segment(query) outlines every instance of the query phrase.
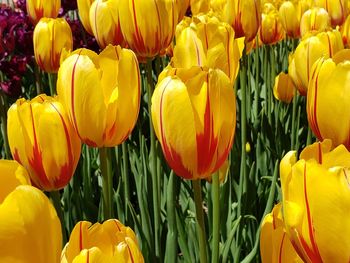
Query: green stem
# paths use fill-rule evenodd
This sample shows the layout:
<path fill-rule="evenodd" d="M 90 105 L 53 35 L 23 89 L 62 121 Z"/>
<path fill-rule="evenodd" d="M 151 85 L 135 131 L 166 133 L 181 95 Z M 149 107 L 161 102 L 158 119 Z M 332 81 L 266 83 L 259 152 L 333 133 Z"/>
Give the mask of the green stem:
<path fill-rule="evenodd" d="M 51 199 L 61 223 L 62 237 L 62 242 L 64 246 L 67 242 L 67 234 L 65 226 L 64 216 L 62 208 L 61 200 L 61 196 L 59 191 L 54 191 L 50 192 Z"/>
<path fill-rule="evenodd" d="M 292 118 L 291 135 L 291 150 L 295 150 L 295 133 L 296 131 L 295 126 L 296 120 L 296 115 L 297 97 L 297 89 L 295 89 L 294 92 L 292 111 Z"/>
<path fill-rule="evenodd" d="M 312 131 L 309 125 L 308 127 L 307 140 L 306 145 L 310 145 L 312 142 Z"/>
<path fill-rule="evenodd" d="M 113 177 L 111 169 L 111 160 L 109 152 L 109 149 L 105 147 L 101 147 L 103 148 L 100 148 L 100 163 L 102 176 L 102 180 L 103 202 L 103 206 L 104 220 L 110 219 L 113 218 Z"/>
<path fill-rule="evenodd" d="M 197 223 L 196 225 L 199 244 L 200 258 L 200 263 L 207 263 L 207 242 L 205 230 L 204 217 L 203 209 L 202 205 L 203 201 L 202 200 L 201 183 L 200 179 L 198 179 L 192 181 L 194 193 L 194 199 L 196 210 L 196 215 Z"/>
<path fill-rule="evenodd" d="M 56 90 L 57 74 L 55 73 L 48 73 L 49 86 L 50 90 L 50 95 L 52 96 L 56 95 Z"/>
<path fill-rule="evenodd" d="M 4 144 L 4 148 L 5 154 L 6 159 L 11 159 L 11 154 L 8 140 L 7 129 L 7 112 L 8 108 L 7 104 L 6 95 L 1 92 L 0 93 L 0 111 L 1 117 L 0 115 L 1 121 L 1 130 Z"/>
<path fill-rule="evenodd" d="M 213 233 L 212 252 L 212 263 L 218 263 L 219 261 L 219 253 L 220 231 L 220 187 L 219 174 L 218 172 L 212 175 L 212 192 L 213 214 Z"/>
<path fill-rule="evenodd" d="M 242 211 L 242 207 L 245 207 L 244 200 L 242 200 L 242 196 L 244 196 L 246 192 L 247 188 L 246 164 L 246 152 L 245 147 L 247 139 L 246 138 L 247 119 L 246 114 L 246 79 L 247 71 L 245 61 L 245 56 L 243 56 L 241 63 L 240 79 L 241 101 L 241 120 L 240 118 L 241 126 L 241 153 L 240 176 L 240 193 L 238 205 L 238 216 L 240 216 Z"/>
<path fill-rule="evenodd" d="M 255 107 L 255 116 L 256 120 L 258 118 L 259 108 L 259 99 L 260 95 L 259 82 L 259 77 L 260 71 L 259 64 L 260 66 L 259 55 L 259 47 L 256 47 L 255 52 L 255 61 L 254 59 L 255 65 L 255 70 L 256 68 L 255 75 L 255 101 L 254 99 Z M 258 41 L 258 35 L 256 38 L 256 41 Z"/>
<path fill-rule="evenodd" d="M 34 70 L 36 85 L 37 96 L 38 95 L 43 93 L 43 92 L 41 80 L 41 71 L 38 65 L 36 64 L 35 63 Z"/>
<path fill-rule="evenodd" d="M 147 90 L 148 104 L 149 119 L 150 133 L 150 144 L 151 142 L 150 151 L 150 159 L 151 163 L 150 167 L 152 178 L 153 209 L 154 219 L 154 228 L 155 250 L 155 254 L 158 259 L 160 258 L 160 242 L 159 237 L 160 233 L 159 229 L 160 225 L 160 208 L 159 197 L 158 193 L 160 192 L 158 182 L 157 167 L 156 144 L 151 114 L 151 100 L 154 88 L 154 84 L 152 74 L 153 70 L 152 65 L 152 61 L 148 59 L 147 66 L 147 78 L 148 86 Z"/>
<path fill-rule="evenodd" d="M 169 263 L 176 263 L 177 261 L 177 252 L 178 242 L 177 244 L 178 233 L 176 219 L 176 209 L 175 205 L 176 199 L 175 201 L 176 196 L 175 191 L 175 176 L 173 171 L 172 171 L 169 177 L 169 179 L 167 187 L 167 198 L 166 207 L 167 211 L 168 231 L 167 239 L 166 254 L 166 262 Z"/>
<path fill-rule="evenodd" d="M 128 164 L 128 156 L 127 145 L 125 141 L 122 145 L 123 164 L 123 171 L 122 178 L 123 176 L 124 194 L 124 198 L 125 216 L 125 222 L 128 222 L 128 205 L 130 198 L 130 188 L 129 183 Z"/>

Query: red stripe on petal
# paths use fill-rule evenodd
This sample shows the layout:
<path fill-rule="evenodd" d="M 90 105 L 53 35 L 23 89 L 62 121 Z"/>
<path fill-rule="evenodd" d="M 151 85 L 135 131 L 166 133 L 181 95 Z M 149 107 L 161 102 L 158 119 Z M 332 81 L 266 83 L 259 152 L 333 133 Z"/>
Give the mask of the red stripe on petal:
<path fill-rule="evenodd" d="M 60 175 L 54 182 L 55 188 L 59 188 L 58 189 L 63 187 L 68 183 L 72 176 L 75 168 L 74 165 L 74 159 L 71 140 L 70 139 L 68 128 L 63 117 L 53 103 L 50 103 L 53 108 L 55 109 L 59 116 L 63 126 L 66 140 L 68 155 L 68 162 L 64 164 L 61 168 Z"/>

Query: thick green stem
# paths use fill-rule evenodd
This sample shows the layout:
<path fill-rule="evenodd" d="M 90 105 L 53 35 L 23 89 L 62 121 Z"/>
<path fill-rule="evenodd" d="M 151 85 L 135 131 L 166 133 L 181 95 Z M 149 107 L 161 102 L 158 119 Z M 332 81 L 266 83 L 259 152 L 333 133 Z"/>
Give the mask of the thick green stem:
<path fill-rule="evenodd" d="M 122 173 L 124 189 L 124 202 L 125 212 L 125 221 L 128 222 L 128 209 L 129 211 L 128 205 L 130 198 L 130 188 L 129 184 L 128 163 L 128 156 L 127 145 L 125 141 L 122 145 L 123 164 L 123 173 Z"/>
<path fill-rule="evenodd" d="M 202 200 L 201 183 L 200 179 L 198 179 L 192 181 L 194 193 L 194 199 L 196 210 L 196 217 L 197 221 L 196 225 L 199 244 L 200 259 L 200 263 L 207 263 L 207 242 L 205 230 L 204 217 L 203 209 L 202 205 L 203 201 Z"/>
<path fill-rule="evenodd" d="M 65 226 L 64 216 L 62 208 L 61 200 L 61 196 L 59 191 L 54 191 L 50 192 L 51 199 L 61 223 L 62 237 L 62 242 L 64 246 L 67 242 L 67 234 Z"/>
<path fill-rule="evenodd" d="M 213 230 L 212 237 L 213 235 L 212 248 L 212 258 L 211 262 L 214 263 L 218 263 L 219 261 L 219 253 L 220 231 L 220 187 L 219 174 L 218 172 L 212 175 L 212 192 L 213 214 Z"/>
<path fill-rule="evenodd" d="M 4 150 L 6 159 L 11 159 L 11 154 L 8 141 L 7 130 L 7 112 L 8 108 L 7 104 L 6 95 L 1 92 L 0 93 L 0 111 L 1 131 L 3 139 L 4 145 Z"/>
<path fill-rule="evenodd" d="M 152 66 L 152 61 L 148 59 L 147 66 L 147 79 L 148 85 L 147 89 L 148 105 L 149 118 L 150 134 L 150 144 L 151 142 L 150 151 L 150 160 L 151 162 L 150 167 L 152 178 L 153 209 L 154 219 L 154 228 L 155 250 L 155 254 L 158 259 L 160 258 L 160 241 L 159 239 L 160 233 L 159 229 L 160 225 L 160 210 L 159 193 L 160 191 L 158 183 L 157 167 L 156 144 L 151 114 L 151 100 L 154 88 L 154 84 L 152 74 L 153 69 Z"/>
<path fill-rule="evenodd" d="M 48 73 L 48 77 L 49 83 L 50 92 L 51 96 L 52 96 L 56 95 L 56 90 L 57 74 L 55 73 Z"/>
<path fill-rule="evenodd" d="M 109 149 L 105 147 L 101 147 L 103 148 L 100 148 L 100 165 L 102 176 L 102 180 L 103 202 L 103 213 L 104 217 L 103 219 L 105 220 L 113 218 L 113 176 L 111 168 L 111 160 L 109 152 Z"/>

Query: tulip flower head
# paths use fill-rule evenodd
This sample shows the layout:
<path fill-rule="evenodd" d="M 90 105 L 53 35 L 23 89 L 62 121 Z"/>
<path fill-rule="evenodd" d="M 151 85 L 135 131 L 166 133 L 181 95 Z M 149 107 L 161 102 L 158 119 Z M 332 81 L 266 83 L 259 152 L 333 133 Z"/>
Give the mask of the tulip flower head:
<path fill-rule="evenodd" d="M 260 38 L 263 44 L 273 44 L 278 42 L 283 39 L 285 34 L 280 18 L 276 9 L 272 4 L 268 3 L 267 2 L 264 6 L 262 14 L 262 18 L 260 32 Z"/>
<path fill-rule="evenodd" d="M 119 4 L 119 16 L 122 34 L 129 47 L 141 58 L 152 58 L 159 54 L 164 52 L 169 46 L 173 40 L 176 24 L 177 26 L 179 15 L 179 9 L 176 0 L 126 0 Z"/>
<path fill-rule="evenodd" d="M 236 105 L 234 91 L 230 80 L 225 73 L 217 69 L 210 69 L 194 67 L 190 69 L 172 69 L 164 71 L 160 76 L 152 98 L 152 119 L 155 132 L 161 144 L 165 158 L 170 166 L 176 174 L 186 179 L 191 179 L 206 178 L 219 169 L 225 161 L 232 146 L 234 136 L 236 121 Z"/>
<path fill-rule="evenodd" d="M 286 232 L 284 225 L 282 211 L 282 204 L 280 203 L 273 208 L 272 212 L 266 215 L 262 223 L 260 239 L 260 247 L 261 257 L 262 263 L 276 263 L 280 262 L 287 263 L 303 263 L 303 262 L 296 252 Z"/>
<path fill-rule="evenodd" d="M 48 191 L 61 189 L 67 184 L 73 175 L 77 165 L 80 155 L 81 143 L 72 125 L 69 120 L 68 116 L 62 105 L 55 99 L 42 94 L 30 101 L 21 98 L 14 104 L 10 108 L 8 112 L 8 136 L 10 148 L 13 158 L 24 166 L 29 173 L 33 184 L 41 189 Z"/>
<path fill-rule="evenodd" d="M 319 59 L 314 65 L 309 86 L 307 100 L 307 111 L 309 124 L 316 137 L 320 140 L 327 139 L 331 139 L 335 146 L 343 144 L 350 150 L 350 140 L 349 135 L 350 131 L 350 127 L 349 123 L 350 119 L 350 112 L 348 106 L 350 88 L 348 84 L 348 79 L 350 75 L 350 59 L 349 50 L 343 50 L 330 59 L 323 58 Z"/>
<path fill-rule="evenodd" d="M 339 31 L 333 30 L 335 31 L 323 32 L 319 33 L 316 35 L 302 40 L 297 47 L 294 54 L 295 71 L 297 76 L 293 76 L 299 79 L 298 81 L 294 81 L 301 95 L 306 95 L 308 87 L 309 81 L 313 75 L 312 74 L 312 67 L 315 62 L 321 57 L 327 58 L 331 57 L 339 51 L 344 49 L 341 36 Z"/>
<path fill-rule="evenodd" d="M 73 47 L 73 39 L 71 29 L 69 25 L 64 18 L 60 18 L 42 18 L 36 26 L 34 30 L 33 36 L 34 50 L 35 59 L 41 69 L 47 72 L 51 73 L 55 73 L 58 71 L 60 64 L 60 57 L 63 50 L 71 51 Z"/>
<path fill-rule="evenodd" d="M 138 62 L 134 53 L 130 50 L 109 45 L 98 55 L 90 50 L 84 49 L 77 50 L 65 59 L 60 68 L 58 74 L 57 90 L 60 100 L 66 109 L 69 116 L 77 133 L 83 142 L 94 147 L 111 147 L 121 144 L 129 135 L 135 125 L 138 116 L 140 104 L 140 75 Z"/>
<path fill-rule="evenodd" d="M 55 18 L 58 16 L 59 10 L 61 6 L 61 0 L 26 0 L 26 6 L 28 15 L 33 24 L 37 24 L 41 18 L 45 17 L 50 18 Z"/>
<path fill-rule="evenodd" d="M 274 96 L 276 99 L 282 101 L 286 103 L 290 103 L 292 100 L 294 96 L 294 92 L 296 88 L 291 77 L 287 74 L 283 72 L 282 73 L 281 73 L 275 78 L 275 82 L 273 90 Z"/>
<path fill-rule="evenodd" d="M 77 0 L 77 4 L 79 16 L 81 22 L 86 31 L 91 35 L 93 35 L 93 32 L 90 23 L 90 8 L 94 0 Z"/>
<path fill-rule="evenodd" d="M 38 189 L 31 186 L 29 177 L 25 169 L 15 161 L 0 160 L 0 174 L 1 178 L 0 193 L 0 262 L 54 263 L 59 263 L 62 243 L 61 225 L 56 213 L 55 209 L 45 194 Z"/>
<path fill-rule="evenodd" d="M 127 263 L 131 262 L 138 263 L 143 263 L 144 260 L 140 250 L 138 244 L 135 234 L 132 229 L 123 225 L 117 219 L 110 219 L 101 224 L 97 223 L 93 225 L 89 222 L 85 221 L 78 222 L 72 231 L 69 241 L 66 245 L 62 252 L 61 259 L 61 263 L 85 262 L 96 263 L 104 262 L 102 263 L 114 262 Z"/>
<path fill-rule="evenodd" d="M 91 5 L 89 13 L 89 17 L 90 21 L 91 29 L 100 47 L 104 48 L 110 44 L 113 45 L 123 45 L 124 41 L 123 36 L 121 32 L 121 28 L 119 14 L 119 5 L 121 5 L 120 0 L 95 0 Z"/>
<path fill-rule="evenodd" d="M 307 263 L 318 262 L 347 262 L 350 257 L 350 212 L 349 208 L 350 198 L 349 178 L 350 154 L 343 144 L 332 150 L 332 142 L 328 140 L 314 144 L 305 148 L 300 155 L 300 159 L 297 160 L 295 151 L 289 152 L 282 160 L 280 164 L 280 172 L 283 202 L 283 217 L 286 231 L 296 251 L 302 260 Z"/>
<path fill-rule="evenodd" d="M 283 27 L 287 35 L 292 38 L 299 38 L 300 36 L 300 24 L 301 18 L 305 11 L 309 10 L 309 6 L 307 2 L 302 0 L 300 1 L 284 1 L 281 5 L 279 9 L 279 14 L 282 24 Z"/>
<path fill-rule="evenodd" d="M 349 13 L 349 9 L 348 2 L 347 0 L 315 0 L 315 6 L 317 6 L 326 9 L 330 16 L 331 20 L 332 27 L 340 26 L 344 23 L 346 18 Z"/>
<path fill-rule="evenodd" d="M 239 67 L 239 60 L 241 57 L 244 46 L 244 39 L 234 39 L 234 32 L 231 26 L 226 23 L 222 22 L 217 18 L 211 14 L 196 17 L 184 19 L 177 28 L 176 35 L 176 44 L 174 50 L 174 55 L 171 61 L 170 65 L 175 68 L 185 68 L 189 69 L 193 66 L 206 66 L 210 68 L 217 68 L 223 70 L 233 83 L 238 73 Z"/>
<path fill-rule="evenodd" d="M 234 29 L 235 33 L 235 37 L 239 38 L 240 37 L 245 37 L 246 42 L 252 41 L 255 37 L 258 31 L 260 26 L 261 20 L 260 0 L 228 0 L 227 3 L 225 15 L 226 15 L 225 21 L 232 25 Z"/>
<path fill-rule="evenodd" d="M 317 7 L 314 7 L 314 8 L 307 10 L 302 16 L 300 24 L 300 28 L 301 36 L 303 37 L 310 33 L 314 34 L 320 32 L 326 31 L 326 30 L 330 29 L 330 19 L 329 15 L 325 9 Z"/>

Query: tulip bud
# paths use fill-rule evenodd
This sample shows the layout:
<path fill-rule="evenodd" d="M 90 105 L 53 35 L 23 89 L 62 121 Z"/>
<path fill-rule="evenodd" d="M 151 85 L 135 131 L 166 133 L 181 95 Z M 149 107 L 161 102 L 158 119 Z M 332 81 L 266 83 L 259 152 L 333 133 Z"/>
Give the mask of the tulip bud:
<path fill-rule="evenodd" d="M 234 92 L 231 82 L 227 75 L 220 70 L 216 69 L 207 69 L 198 67 L 194 67 L 190 69 L 172 69 L 163 72 L 160 76 L 152 98 L 152 104 L 151 108 L 153 125 L 156 135 L 160 142 L 165 158 L 170 166 L 176 174 L 186 179 L 191 179 L 206 178 L 219 169 L 225 161 L 232 146 L 236 122 L 236 104 Z"/>
<path fill-rule="evenodd" d="M 176 44 L 174 50 L 174 54 L 170 64 L 173 68 L 185 68 L 189 69 L 193 66 L 206 66 L 209 68 L 217 68 L 222 70 L 230 79 L 234 84 L 239 68 L 239 60 L 241 57 L 244 46 L 244 39 L 234 39 L 234 32 L 231 26 L 226 23 L 220 22 L 216 17 L 211 14 L 201 16 L 183 20 L 178 26 L 176 34 Z"/>
<path fill-rule="evenodd" d="M 29 177 L 25 169 L 21 165 L 14 161 L 0 160 L 0 172 L 1 176 L 0 193 L 0 262 L 17 262 L 40 263 L 45 263 L 49 262 L 56 263 L 60 263 L 60 256 L 62 240 L 61 226 L 55 210 L 53 206 L 45 194 L 38 189 L 30 185 Z"/>
<path fill-rule="evenodd" d="M 261 19 L 260 0 L 243 0 L 245 1 L 237 0 L 228 0 L 225 12 L 225 21 L 232 25 L 234 29 L 236 38 L 245 37 L 247 43 L 254 39 L 260 27 Z"/>
<path fill-rule="evenodd" d="M 339 51 L 343 49 L 343 45 L 341 36 L 339 31 L 334 31 L 326 32 L 322 32 L 316 35 L 317 36 L 312 36 L 301 41 L 295 51 L 294 56 L 296 73 L 300 80 L 301 86 L 296 86 L 301 94 L 302 95 L 306 95 L 309 81 L 312 76 L 312 65 L 321 57 L 325 57 L 327 58 L 331 57 Z"/>
<path fill-rule="evenodd" d="M 289 152 L 282 160 L 280 164 L 280 170 L 283 205 L 283 216 L 286 232 L 300 258 L 306 263 L 323 262 L 348 262 L 350 255 L 350 228 L 349 211 L 350 195 L 349 180 L 350 154 L 345 147 L 341 145 L 332 150 L 332 143 L 329 139 L 306 147 L 300 155 L 300 160 L 297 160 L 295 152 Z"/>
<path fill-rule="evenodd" d="M 74 130 L 62 105 L 53 98 L 44 95 L 40 95 L 30 101 L 21 98 L 14 104 L 10 108 L 8 112 L 8 136 L 10 148 L 13 158 L 24 166 L 29 173 L 33 184 L 41 189 L 48 191 L 61 189 L 67 184 L 73 175 L 79 159 L 81 144 L 79 139 Z"/>
<path fill-rule="evenodd" d="M 262 263 L 275 263 L 279 262 L 288 263 L 301 263 L 303 262 L 296 252 L 290 240 L 285 231 L 282 213 L 282 206 L 280 202 L 273 208 L 272 212 L 266 215 L 263 220 L 261 229 L 260 240 L 260 245 L 261 259 Z"/>
<path fill-rule="evenodd" d="M 45 17 L 48 18 L 55 18 L 58 16 L 59 10 L 61 6 L 61 0 L 26 0 L 26 6 L 28 15 L 33 24 L 37 24 L 41 18 Z"/>
<path fill-rule="evenodd" d="M 349 99 L 349 89 L 348 80 L 350 76 L 350 58 L 348 49 L 340 52 L 332 59 L 332 58 L 327 59 L 323 58 L 317 61 L 314 65 L 311 75 L 312 77 L 310 81 L 307 99 L 307 109 L 309 125 L 316 136 L 320 141 L 327 138 L 332 140 L 335 146 L 336 145 L 344 144 L 350 150 L 350 140 L 349 136 L 350 130 L 350 113 L 348 105 Z M 342 56 L 345 54 L 344 59 Z"/>
<path fill-rule="evenodd" d="M 330 17 L 332 27 L 336 27 L 338 24 L 339 26 L 343 24 L 349 12 L 348 1 L 346 0 L 315 0 L 315 6 L 321 7 L 325 9 L 328 13 Z"/>
<path fill-rule="evenodd" d="M 151 58 L 165 51 L 172 41 L 174 36 L 176 26 L 178 21 L 179 13 L 175 0 L 126 0 L 121 4 L 119 6 L 119 16 L 122 33 L 129 47 L 141 58 Z M 146 18 L 154 18 L 152 19 L 144 19 Z"/>
<path fill-rule="evenodd" d="M 94 0 L 77 0 L 78 11 L 80 20 L 83 26 L 87 32 L 91 35 L 93 35 L 93 32 L 91 28 L 90 22 L 90 18 L 89 14 L 90 12 L 90 8 Z"/>
<path fill-rule="evenodd" d="M 91 28 L 94 35 L 100 47 L 104 48 L 110 44 L 113 45 L 122 45 L 124 41 L 123 36 L 121 32 L 119 15 L 118 11 L 120 3 L 119 4 L 120 0 L 97 0 L 92 3 L 89 14 Z"/>
<path fill-rule="evenodd" d="M 276 9 L 272 4 L 267 3 L 264 5 L 264 9 L 262 14 L 262 18 L 260 32 L 260 37 L 261 41 L 265 44 L 273 44 L 278 42 L 284 38 L 285 33 L 281 23 L 280 18 Z"/>
<path fill-rule="evenodd" d="M 273 90 L 274 96 L 276 99 L 286 103 L 290 103 L 292 100 L 294 96 L 295 87 L 293 82 L 290 76 L 282 71 L 275 79 L 275 82 Z"/>
<path fill-rule="evenodd" d="M 86 262 L 96 263 L 99 262 L 125 262 L 143 263 L 144 259 L 138 246 L 138 243 L 135 234 L 131 228 L 125 226 L 115 219 L 110 219 L 101 224 L 97 223 L 93 225 L 89 222 L 85 221 L 78 222 L 72 231 L 69 241 L 66 245 L 62 252 L 61 263 Z M 98 258 L 101 261 L 97 261 Z"/>
<path fill-rule="evenodd" d="M 59 18 L 55 19 L 49 18 L 42 18 L 36 26 L 33 33 L 34 53 L 36 61 L 42 70 L 51 73 L 57 72 L 60 65 L 60 57 L 63 50 L 65 49 L 68 51 L 72 50 L 73 46 L 73 39 L 71 29 L 69 25 L 64 18 Z"/>
<path fill-rule="evenodd" d="M 65 107 L 74 127 L 82 141 L 90 146 L 97 147 L 111 147 L 121 144 L 130 134 L 137 120 L 140 104 L 140 78 L 139 65 L 135 54 L 130 50 L 109 45 L 98 55 L 92 51 L 84 49 L 78 50 L 74 52 L 67 58 L 63 62 L 58 72 L 57 91 L 60 100 Z"/>
<path fill-rule="evenodd" d="M 326 10 L 322 8 L 314 7 L 314 8 L 307 10 L 303 15 L 301 19 L 300 26 L 300 30 L 302 38 L 303 37 L 309 32 L 313 34 L 324 31 L 328 30 L 330 27 L 330 18 Z"/>

